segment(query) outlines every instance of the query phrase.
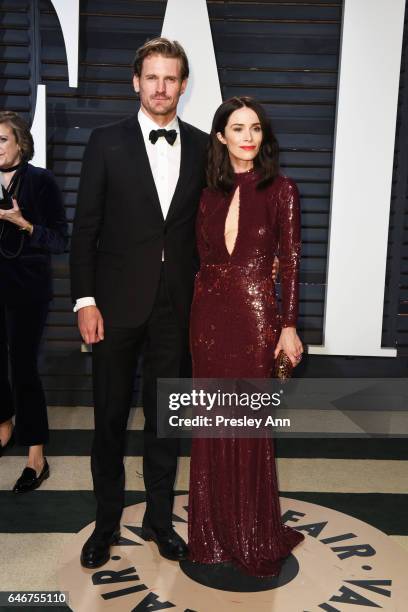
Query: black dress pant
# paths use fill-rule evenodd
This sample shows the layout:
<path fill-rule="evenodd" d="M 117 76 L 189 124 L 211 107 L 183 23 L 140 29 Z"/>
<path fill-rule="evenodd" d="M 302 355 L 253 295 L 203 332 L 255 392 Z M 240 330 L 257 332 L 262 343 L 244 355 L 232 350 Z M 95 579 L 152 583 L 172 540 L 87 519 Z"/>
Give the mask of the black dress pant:
<path fill-rule="evenodd" d="M 18 443 L 28 446 L 48 443 L 49 436 L 46 401 L 37 366 L 39 348 L 49 307 L 48 300 L 15 305 L 0 303 L 0 423 L 7 421 L 15 414 L 15 431 Z M 9 379 L 9 357 L 11 369 L 11 385 Z"/>
<path fill-rule="evenodd" d="M 110 533 L 119 522 L 124 504 L 125 475 L 123 462 L 126 430 L 132 396 L 136 368 L 139 355 L 143 354 L 143 406 L 145 419 L 143 469 L 147 504 L 145 518 L 153 527 L 171 528 L 173 501 L 173 492 L 179 448 L 179 439 L 157 438 L 157 377 L 180 377 L 182 363 L 188 348 L 188 330 L 182 330 L 174 314 L 169 300 L 162 265 L 162 271 L 158 291 L 152 311 L 146 323 L 136 328 L 116 328 L 105 325 L 104 340 L 93 346 L 93 373 L 95 429 L 91 460 L 94 489 L 97 500 L 96 531 L 100 534 Z"/>

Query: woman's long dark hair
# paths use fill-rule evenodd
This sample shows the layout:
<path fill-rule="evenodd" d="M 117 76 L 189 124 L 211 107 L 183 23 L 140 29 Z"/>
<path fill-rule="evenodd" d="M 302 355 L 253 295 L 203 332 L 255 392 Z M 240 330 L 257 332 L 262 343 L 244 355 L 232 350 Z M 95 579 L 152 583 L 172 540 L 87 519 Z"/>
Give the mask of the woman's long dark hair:
<path fill-rule="evenodd" d="M 262 131 L 262 142 L 258 154 L 254 160 L 254 166 L 259 172 L 260 178 L 256 187 L 261 188 L 272 182 L 279 172 L 279 146 L 270 122 L 261 104 L 249 97 L 233 97 L 220 105 L 214 116 L 210 137 L 207 166 L 207 183 L 210 188 L 220 190 L 224 192 L 230 192 L 234 184 L 234 173 L 226 146 L 218 140 L 217 133 L 224 134 L 229 117 L 234 111 L 244 107 L 252 109 L 258 116 Z"/>

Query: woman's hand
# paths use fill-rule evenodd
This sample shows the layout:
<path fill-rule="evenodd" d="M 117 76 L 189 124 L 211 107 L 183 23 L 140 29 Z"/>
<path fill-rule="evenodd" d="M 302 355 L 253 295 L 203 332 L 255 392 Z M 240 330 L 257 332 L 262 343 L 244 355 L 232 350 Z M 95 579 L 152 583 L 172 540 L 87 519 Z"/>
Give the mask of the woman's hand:
<path fill-rule="evenodd" d="M 275 360 L 282 349 L 289 358 L 291 362 L 294 367 L 299 363 L 302 357 L 303 350 L 303 346 L 301 341 L 296 332 L 296 327 L 287 327 L 282 329 L 280 337 L 274 353 Z"/>
<path fill-rule="evenodd" d="M 32 225 L 24 218 L 18 205 L 17 200 L 13 198 L 13 208 L 5 210 L 0 209 L 0 221 L 8 221 L 12 223 L 18 227 L 22 229 L 28 229 L 32 234 Z"/>

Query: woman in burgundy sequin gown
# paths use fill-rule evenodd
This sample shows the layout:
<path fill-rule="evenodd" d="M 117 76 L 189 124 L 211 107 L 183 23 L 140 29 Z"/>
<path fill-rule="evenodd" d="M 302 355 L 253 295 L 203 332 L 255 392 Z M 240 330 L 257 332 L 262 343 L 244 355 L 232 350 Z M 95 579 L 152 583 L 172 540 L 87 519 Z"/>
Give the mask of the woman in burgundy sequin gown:
<path fill-rule="evenodd" d="M 300 246 L 300 218 L 298 189 L 291 179 L 278 174 L 278 146 L 262 107 L 249 98 L 234 98 L 221 105 L 214 117 L 207 174 L 210 187 L 203 191 L 197 221 L 197 237 L 201 266 L 196 278 L 191 321 L 191 344 L 194 378 L 268 378 L 272 376 L 275 356 L 282 348 L 296 366 L 304 349 L 296 333 L 298 302 L 298 270 Z M 189 545 L 191 561 L 213 564 L 231 561 L 248 575 L 269 576 L 278 575 L 283 560 L 305 536 L 281 523 L 273 440 L 269 438 L 239 438 L 217 439 L 196 437 L 192 444 L 189 503 Z M 276 254 L 279 258 L 283 308 L 279 314 L 271 268 Z"/>

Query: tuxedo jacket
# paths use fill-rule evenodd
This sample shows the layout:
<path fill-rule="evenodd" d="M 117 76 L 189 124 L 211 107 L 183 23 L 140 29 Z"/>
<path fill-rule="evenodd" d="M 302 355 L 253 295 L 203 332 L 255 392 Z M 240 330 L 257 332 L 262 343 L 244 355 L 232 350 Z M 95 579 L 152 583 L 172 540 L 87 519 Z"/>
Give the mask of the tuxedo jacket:
<path fill-rule="evenodd" d="M 92 133 L 84 155 L 71 246 L 71 283 L 73 300 L 83 297 L 93 296 L 107 324 L 119 327 L 135 327 L 144 323 L 151 312 L 157 291 L 164 252 L 165 277 L 170 301 L 182 327 L 188 327 L 194 279 L 198 264 L 195 242 L 195 219 L 201 192 L 205 184 L 205 170 L 208 135 L 179 119 L 181 146 L 180 174 L 166 219 L 164 219 L 137 115 L 116 123 L 95 129 Z"/>
<path fill-rule="evenodd" d="M 28 164 L 22 171 L 20 187 L 17 199 L 24 218 L 34 226 L 32 235 L 23 233 L 14 225 L 9 222 L 0 223 L 0 245 L 5 253 L 16 253 L 23 237 L 24 241 L 22 251 L 18 257 L 9 259 L 0 254 L 0 303 L 13 304 L 22 304 L 35 301 L 46 301 L 52 299 L 51 253 L 62 253 L 67 246 L 68 238 L 68 228 L 61 193 L 53 175 L 50 171 Z"/>

